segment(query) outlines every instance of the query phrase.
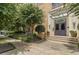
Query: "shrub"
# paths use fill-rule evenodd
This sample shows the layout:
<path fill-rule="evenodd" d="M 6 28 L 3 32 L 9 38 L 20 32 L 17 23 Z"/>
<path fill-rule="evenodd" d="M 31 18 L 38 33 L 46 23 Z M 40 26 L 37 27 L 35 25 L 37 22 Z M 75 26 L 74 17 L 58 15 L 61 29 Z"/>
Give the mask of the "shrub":
<path fill-rule="evenodd" d="M 35 38 L 37 37 L 37 34 L 35 33 L 32 34 L 34 39 Z"/>
<path fill-rule="evenodd" d="M 13 33 L 18 34 L 24 34 L 26 32 L 22 31 L 16 31 Z"/>
<path fill-rule="evenodd" d="M 32 33 L 34 34 L 27 35 L 26 38 L 23 38 L 23 41 L 27 42 L 31 42 L 35 39 L 36 35 L 36 33 Z"/>
<path fill-rule="evenodd" d="M 29 36 L 25 36 L 21 37 L 18 37 L 18 39 L 23 41 L 26 42 L 31 42 L 31 37 Z"/>
<path fill-rule="evenodd" d="M 33 36 L 27 36 L 26 40 L 24 41 L 29 42 L 31 42 L 33 38 L 31 37 Z"/>
<path fill-rule="evenodd" d="M 70 31 L 71 36 L 73 37 L 77 37 L 77 32 L 75 31 Z"/>
<path fill-rule="evenodd" d="M 23 38 L 23 41 L 28 42 L 33 42 L 38 41 L 39 38 L 38 37 L 36 33 L 32 33 L 32 34 L 26 36 L 26 38 Z"/>
<path fill-rule="evenodd" d="M 20 31 L 21 32 L 13 32 L 8 34 L 8 38 L 9 37 L 16 39 L 20 39 L 18 38 L 25 36 L 25 33 Z"/>

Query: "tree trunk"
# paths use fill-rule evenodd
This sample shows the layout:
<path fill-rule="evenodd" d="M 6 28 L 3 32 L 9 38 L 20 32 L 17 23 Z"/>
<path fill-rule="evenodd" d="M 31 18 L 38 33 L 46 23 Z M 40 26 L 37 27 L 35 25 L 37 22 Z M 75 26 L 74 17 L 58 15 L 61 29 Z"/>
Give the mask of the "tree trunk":
<path fill-rule="evenodd" d="M 23 27 L 23 32 L 27 32 L 26 31 L 25 29 L 27 28 Z"/>
<path fill-rule="evenodd" d="M 32 24 L 30 27 L 30 32 L 33 33 L 34 32 L 34 28 L 35 24 Z"/>
<path fill-rule="evenodd" d="M 34 32 L 34 28 L 35 24 L 32 24 L 32 34 Z"/>
<path fill-rule="evenodd" d="M 30 29 L 29 29 L 32 34 L 32 27 L 30 25 Z"/>

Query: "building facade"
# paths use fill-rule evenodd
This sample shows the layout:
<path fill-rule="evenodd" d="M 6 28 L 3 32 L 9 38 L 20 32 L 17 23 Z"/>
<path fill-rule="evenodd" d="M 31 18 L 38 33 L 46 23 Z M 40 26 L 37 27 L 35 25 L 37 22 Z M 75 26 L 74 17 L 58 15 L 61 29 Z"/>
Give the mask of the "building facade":
<path fill-rule="evenodd" d="M 58 3 L 38 3 L 34 5 L 38 6 L 40 9 L 44 10 L 43 11 L 43 16 L 44 14 L 43 21 L 43 25 L 44 25 L 46 30 L 45 31 L 45 32 L 49 31 L 50 32 L 50 36 L 55 36 L 53 35 L 62 36 L 71 36 L 70 31 L 77 31 L 78 36 L 77 34 L 78 37 L 79 35 L 79 31 L 77 27 L 79 23 L 79 20 L 77 16 L 76 16 L 72 13 L 68 13 L 68 8 L 67 7 L 63 7 L 65 6 L 61 3 L 62 4 Z"/>
<path fill-rule="evenodd" d="M 63 4 L 55 3 L 51 5 L 53 6 L 53 7 L 51 11 L 50 10 L 48 17 L 49 15 L 48 19 L 49 17 L 48 22 L 48 29 L 50 33 L 50 36 L 56 35 L 61 36 L 71 36 L 70 31 L 77 31 L 78 36 L 77 34 L 78 37 L 79 35 L 79 31 L 77 27 L 79 23 L 79 21 L 78 17 L 73 14 L 75 13 L 68 13 L 68 9 L 66 6 L 65 8 Z"/>
<path fill-rule="evenodd" d="M 44 25 L 46 30 L 44 31 L 47 32 L 48 30 L 48 15 L 50 10 L 52 10 L 52 4 L 48 3 L 37 3 L 36 5 L 41 9 L 42 9 L 44 17 L 43 18 L 43 25 Z"/>

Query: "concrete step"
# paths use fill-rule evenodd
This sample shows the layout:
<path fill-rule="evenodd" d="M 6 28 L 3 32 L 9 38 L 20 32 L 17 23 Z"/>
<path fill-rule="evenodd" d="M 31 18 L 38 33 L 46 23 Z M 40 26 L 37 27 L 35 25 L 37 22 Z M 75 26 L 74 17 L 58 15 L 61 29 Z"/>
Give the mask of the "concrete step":
<path fill-rule="evenodd" d="M 56 41 L 69 43 L 76 44 L 77 42 L 76 38 L 73 38 L 65 36 L 52 36 L 47 39 L 49 40 Z"/>
<path fill-rule="evenodd" d="M 77 43 L 78 43 L 76 39 L 75 41 L 75 38 L 66 37 L 56 36 L 52 36 L 51 38 L 50 36 L 48 40 L 53 43 L 57 43 L 68 47 L 70 49 L 77 49 L 78 47 Z"/>

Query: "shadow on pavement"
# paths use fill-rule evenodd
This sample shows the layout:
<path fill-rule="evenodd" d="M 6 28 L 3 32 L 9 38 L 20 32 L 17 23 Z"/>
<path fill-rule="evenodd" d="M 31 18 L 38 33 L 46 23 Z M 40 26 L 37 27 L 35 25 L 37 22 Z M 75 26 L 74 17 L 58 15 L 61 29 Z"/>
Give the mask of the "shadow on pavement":
<path fill-rule="evenodd" d="M 72 52 L 70 53 L 79 52 L 79 49 L 77 43 L 78 42 L 76 38 L 69 38 L 68 41 L 69 39 L 68 44 L 64 44 L 64 46 L 65 46 L 70 50 L 72 50 Z"/>

